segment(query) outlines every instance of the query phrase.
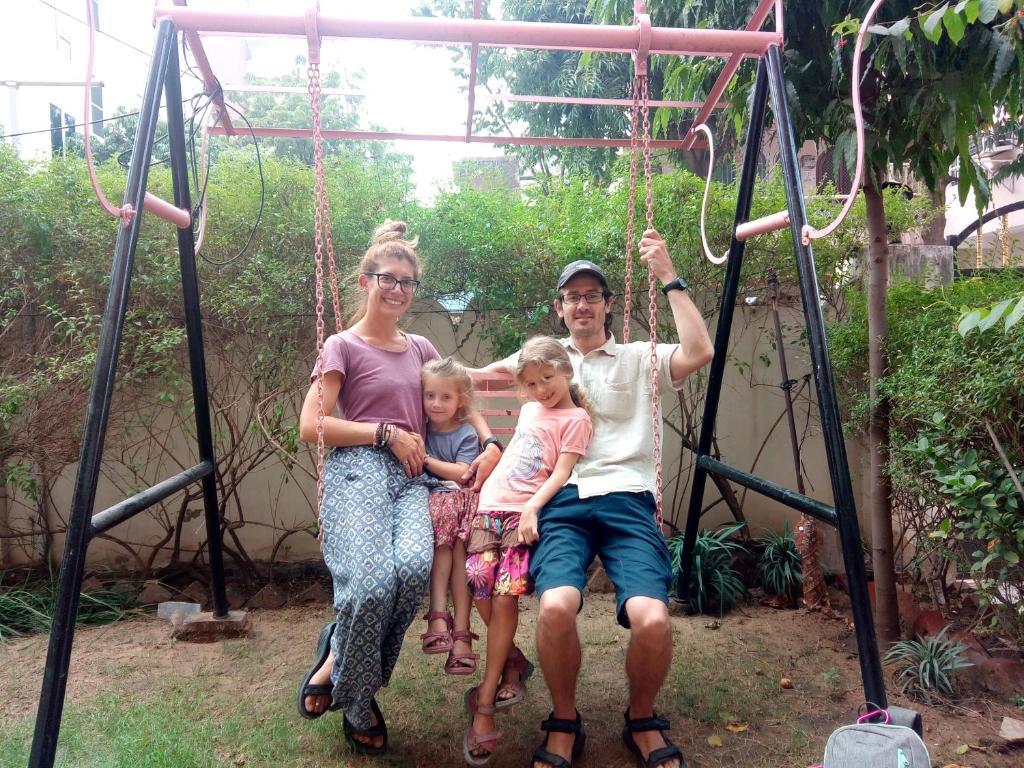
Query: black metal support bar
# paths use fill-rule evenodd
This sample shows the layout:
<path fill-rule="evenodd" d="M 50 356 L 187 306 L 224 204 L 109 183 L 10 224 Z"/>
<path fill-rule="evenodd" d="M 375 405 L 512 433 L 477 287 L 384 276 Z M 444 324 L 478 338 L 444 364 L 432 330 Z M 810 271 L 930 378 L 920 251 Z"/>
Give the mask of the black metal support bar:
<path fill-rule="evenodd" d="M 210 462 L 205 461 L 167 479 L 94 515 L 91 521 L 90 539 L 107 531 L 191 484 L 213 473 L 214 467 Z"/>
<path fill-rule="evenodd" d="M 29 764 L 30 768 L 51 768 L 54 763 L 61 720 L 87 545 L 117 365 L 132 268 L 141 222 L 149 166 L 159 114 L 161 92 L 169 53 L 175 48 L 175 33 L 172 23 L 165 21 L 159 25 L 138 122 L 132 158 L 128 173 L 124 201 L 131 204 L 136 212 L 127 227 L 119 226 L 111 272 L 111 282 L 103 315 L 97 357 L 72 503 L 66 532 L 65 546 Z"/>
<path fill-rule="evenodd" d="M 214 467 L 216 463 L 213 443 L 201 320 L 199 284 L 196 265 L 193 227 L 178 229 L 178 245 L 195 417 L 197 439 L 200 461 Z M 191 210 L 185 135 L 177 47 L 170 52 L 165 81 L 171 168 L 176 207 Z M 202 485 L 207 534 L 207 550 L 210 564 L 212 605 L 215 618 L 226 618 L 228 614 L 223 564 L 221 529 L 215 473 L 211 471 L 202 477 Z"/>
<path fill-rule="evenodd" d="M 714 357 L 711 363 L 704 412 L 698 446 L 698 458 L 709 455 L 716 421 L 722 384 L 728 357 L 728 347 L 745 246 L 745 242 L 737 240 L 734 234 L 731 240 L 714 344 Z M 767 101 L 767 71 L 763 58 L 759 64 L 754 87 L 750 121 L 748 127 L 733 230 L 749 218 Z M 676 597 L 685 600 L 692 570 L 692 557 L 699 526 L 707 473 L 698 462 L 694 470 L 682 556 L 682 569 L 676 585 Z"/>
<path fill-rule="evenodd" d="M 807 332 L 808 343 L 831 482 L 858 646 L 860 666 L 866 699 L 883 708 L 887 704 L 882 670 L 868 594 L 860 533 L 827 344 L 813 253 L 802 241 L 802 230 L 807 221 L 795 137 L 787 101 L 780 48 L 771 45 L 766 52 L 769 86 L 778 139 Z"/>
<path fill-rule="evenodd" d="M 964 240 L 981 227 L 988 222 L 1007 214 L 1020 210 L 1024 210 L 1024 200 L 1017 200 L 986 213 L 981 217 L 970 224 L 960 232 L 954 235 L 946 236 L 947 244 L 956 250 L 962 244 Z"/>
<path fill-rule="evenodd" d="M 698 466 L 709 473 L 721 476 L 804 513 L 834 527 L 838 527 L 838 518 L 835 510 L 830 506 L 777 484 L 733 467 L 709 456 L 700 456 L 697 461 Z"/>

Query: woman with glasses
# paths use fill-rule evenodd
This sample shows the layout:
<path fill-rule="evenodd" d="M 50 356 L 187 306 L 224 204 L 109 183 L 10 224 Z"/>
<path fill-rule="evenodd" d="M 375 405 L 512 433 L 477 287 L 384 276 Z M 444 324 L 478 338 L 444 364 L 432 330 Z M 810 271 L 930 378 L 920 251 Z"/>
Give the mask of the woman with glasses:
<path fill-rule="evenodd" d="M 332 575 L 336 618 L 321 631 L 316 659 L 299 688 L 297 704 L 301 716 L 315 719 L 329 710 L 343 709 L 345 738 L 357 754 L 380 754 L 387 749 L 387 729 L 374 695 L 391 678 L 404 637 L 424 594 L 431 565 L 433 539 L 425 486 L 421 482 L 425 453 L 420 371 L 424 363 L 440 356 L 425 337 L 403 332 L 397 325 L 412 305 L 421 270 L 415 240 L 406 239 L 406 223 L 386 222 L 377 231 L 359 266 L 357 293 L 360 303 L 346 330 L 328 337 L 300 415 L 300 434 L 303 441 L 316 442 L 319 403 L 317 379 L 322 379 L 324 443 L 333 448 L 325 459 L 323 499 L 320 520 L 323 556 Z"/>

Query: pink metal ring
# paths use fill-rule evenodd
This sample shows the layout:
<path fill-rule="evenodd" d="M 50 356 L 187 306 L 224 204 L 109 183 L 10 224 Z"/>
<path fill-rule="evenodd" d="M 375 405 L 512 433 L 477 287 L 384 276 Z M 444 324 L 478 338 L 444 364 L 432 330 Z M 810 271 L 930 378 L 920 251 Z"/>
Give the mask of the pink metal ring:
<path fill-rule="evenodd" d="M 320 61 L 320 54 L 321 38 L 318 27 L 319 7 L 318 1 L 306 9 L 305 16 L 305 24 L 306 34 L 309 50 L 309 65 L 319 65 Z"/>
<path fill-rule="evenodd" d="M 646 76 L 652 35 L 652 26 L 650 18 L 648 14 L 638 12 L 635 17 L 634 23 L 639 27 L 637 48 L 634 54 L 635 66 L 635 74 Z"/>

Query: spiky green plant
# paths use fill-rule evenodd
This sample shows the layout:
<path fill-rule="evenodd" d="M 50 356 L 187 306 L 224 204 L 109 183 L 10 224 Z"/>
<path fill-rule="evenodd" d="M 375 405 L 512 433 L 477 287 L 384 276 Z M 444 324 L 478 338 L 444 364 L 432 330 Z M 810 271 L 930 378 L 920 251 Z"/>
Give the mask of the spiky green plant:
<path fill-rule="evenodd" d="M 729 538 L 745 524 L 737 523 L 714 531 L 703 530 L 699 533 L 695 543 L 692 570 L 687 595 L 687 610 L 702 614 L 715 609 L 721 615 L 749 597 L 747 589 L 733 565 L 733 556 L 745 550 L 744 545 Z M 682 569 L 683 532 L 678 532 L 668 540 L 673 572 L 679 575 Z"/>
<path fill-rule="evenodd" d="M 764 548 L 759 563 L 761 582 L 766 594 L 773 596 L 781 596 L 794 602 L 801 592 L 802 584 L 802 563 L 795 539 L 787 521 L 782 533 L 771 532 L 754 540 Z"/>
<path fill-rule="evenodd" d="M 897 642 L 885 653 L 885 660 L 895 662 L 898 670 L 897 681 L 904 692 L 929 704 L 936 698 L 935 694 L 953 696 L 956 690 L 955 671 L 972 666 L 965 656 L 966 647 L 963 643 L 946 637 L 948 626 L 934 636 Z"/>
<path fill-rule="evenodd" d="M 56 602 L 57 583 L 52 573 L 48 581 L 37 583 L 24 582 L 18 586 L 3 587 L 3 574 L 0 572 L 0 642 L 18 636 L 49 631 Z M 136 612 L 132 602 L 132 594 L 120 591 L 104 589 L 81 592 L 77 618 L 77 625 L 110 624 Z"/>

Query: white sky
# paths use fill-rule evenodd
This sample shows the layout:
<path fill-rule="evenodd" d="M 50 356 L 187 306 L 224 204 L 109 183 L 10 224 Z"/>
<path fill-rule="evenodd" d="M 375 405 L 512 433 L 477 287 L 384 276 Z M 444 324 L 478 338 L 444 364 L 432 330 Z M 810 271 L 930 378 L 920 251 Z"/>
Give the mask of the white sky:
<path fill-rule="evenodd" d="M 364 77 L 358 88 L 366 93 L 363 114 L 367 124 L 391 131 L 463 135 L 467 106 L 466 82 L 450 73 L 451 52 L 445 47 L 386 41 L 324 39 L 322 70 L 339 69 L 344 76 L 362 70 Z M 23 11 L 8 14 L 0 31 L 0 80 L 84 80 L 87 45 L 84 0 L 17 0 Z M 118 107 L 138 109 L 153 41 L 153 0 L 99 0 L 100 32 L 96 37 L 95 77 L 104 82 L 104 107 L 108 116 Z M 296 55 L 307 55 L 305 38 L 248 37 L 248 61 L 241 38 L 204 35 L 204 43 L 216 74 L 224 85 L 242 83 L 246 72 L 261 76 L 277 76 L 294 70 Z M 438 186 L 450 182 L 452 161 L 467 157 L 500 156 L 502 151 L 489 145 L 414 141 L 393 143 L 395 150 L 412 156 L 418 198 L 429 202 Z M 30 91 L 23 89 L 19 119 L 7 118 L 7 133 L 49 129 L 47 101 L 55 103 L 79 120 L 82 88 L 36 89 L 30 94 L 39 104 L 25 100 Z M 319 0 L 322 14 L 348 17 L 407 18 L 419 0 Z M 188 7 L 301 15 L 309 3 L 305 0 L 189 0 Z M 182 90 L 186 96 L 196 91 L 196 83 L 186 76 Z M 32 138 L 47 152 L 48 134 Z"/>
<path fill-rule="evenodd" d="M 359 89 L 367 94 L 363 102 L 364 119 L 386 131 L 463 135 L 465 130 L 467 106 L 466 80 L 453 76 L 450 67 L 452 52 L 445 47 L 418 45 L 397 41 L 324 39 L 322 70 L 338 70 L 343 74 L 363 71 L 364 76 Z M 501 156 L 501 150 L 488 145 L 439 142 L 410 141 L 392 143 L 396 150 L 414 157 L 414 178 L 419 199 L 429 201 L 438 185 L 450 181 L 453 160 L 469 157 Z M 249 63 L 249 73 L 268 77 L 288 71 L 294 66 L 295 55 L 306 55 L 305 39 L 248 38 L 253 55 Z M 414 0 L 375 0 L 365 3 L 348 0 L 320 0 L 320 11 L 326 15 L 375 18 L 398 18 L 412 16 L 411 9 L 420 4 Z M 278 13 L 298 13 L 305 5 L 285 0 L 221 0 L 216 6 L 249 6 L 251 10 Z M 212 0 L 190 0 L 190 6 L 199 7 L 211 4 Z"/>

